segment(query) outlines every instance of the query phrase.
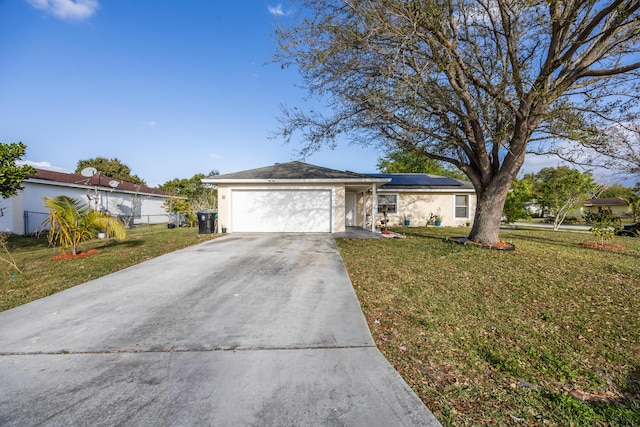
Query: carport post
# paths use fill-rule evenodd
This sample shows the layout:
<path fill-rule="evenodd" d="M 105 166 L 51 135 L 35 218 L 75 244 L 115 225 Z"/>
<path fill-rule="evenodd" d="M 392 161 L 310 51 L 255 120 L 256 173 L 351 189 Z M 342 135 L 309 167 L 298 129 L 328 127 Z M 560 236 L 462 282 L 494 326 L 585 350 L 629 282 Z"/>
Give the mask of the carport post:
<path fill-rule="evenodd" d="M 377 200 L 377 187 L 375 183 L 373 183 L 372 188 L 372 206 L 371 219 L 372 217 L 371 231 L 375 233 L 376 229 L 376 224 Z"/>

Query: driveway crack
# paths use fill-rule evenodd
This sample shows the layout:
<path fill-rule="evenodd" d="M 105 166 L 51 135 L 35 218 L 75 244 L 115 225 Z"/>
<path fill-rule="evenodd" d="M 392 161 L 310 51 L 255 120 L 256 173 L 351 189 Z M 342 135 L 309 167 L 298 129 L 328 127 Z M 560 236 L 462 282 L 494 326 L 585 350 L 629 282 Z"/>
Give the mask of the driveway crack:
<path fill-rule="evenodd" d="M 309 346 L 287 347 L 264 347 L 260 346 L 240 347 L 191 348 L 189 349 L 125 349 L 92 351 L 70 351 L 66 350 L 34 352 L 0 352 L 0 357 L 5 356 L 27 356 L 50 355 L 98 355 L 121 354 L 137 354 L 141 353 L 145 354 L 180 353 L 202 353 L 225 352 L 271 351 L 286 351 L 309 350 L 333 350 L 356 349 L 363 349 L 376 348 L 375 345 L 346 345 L 342 346 Z"/>

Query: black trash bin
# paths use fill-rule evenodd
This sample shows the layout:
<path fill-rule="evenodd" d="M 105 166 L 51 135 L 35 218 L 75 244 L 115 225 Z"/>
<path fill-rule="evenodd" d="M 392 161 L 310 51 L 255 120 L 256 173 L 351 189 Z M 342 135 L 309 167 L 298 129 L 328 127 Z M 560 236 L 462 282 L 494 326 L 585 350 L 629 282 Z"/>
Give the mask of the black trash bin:
<path fill-rule="evenodd" d="M 215 223 L 214 225 L 216 213 L 214 212 L 203 212 L 197 212 L 198 218 L 199 234 L 209 234 L 214 233 L 215 229 Z"/>

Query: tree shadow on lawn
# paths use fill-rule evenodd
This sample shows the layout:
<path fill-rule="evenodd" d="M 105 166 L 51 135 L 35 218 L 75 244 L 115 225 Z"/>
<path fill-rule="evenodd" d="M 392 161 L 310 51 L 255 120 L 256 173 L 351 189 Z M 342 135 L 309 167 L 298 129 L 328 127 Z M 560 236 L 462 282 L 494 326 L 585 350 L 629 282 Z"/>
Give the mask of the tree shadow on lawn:
<path fill-rule="evenodd" d="M 637 249 L 629 248 L 623 244 L 626 242 L 620 242 L 616 241 L 615 244 L 621 245 L 625 250 L 606 250 L 584 246 L 580 244 L 584 242 L 599 242 L 599 239 L 591 235 L 583 235 L 584 239 L 580 239 L 580 241 L 568 241 L 564 239 L 558 239 L 539 236 L 521 235 L 515 235 L 509 236 L 517 245 L 517 241 L 526 241 L 534 243 L 551 245 L 556 246 L 560 246 L 572 249 L 579 249 L 587 251 L 595 251 L 609 253 L 614 253 L 618 255 L 635 259 L 637 258 Z"/>
<path fill-rule="evenodd" d="M 636 366 L 629 371 L 626 382 L 626 386 L 623 391 L 629 395 L 628 398 L 636 400 L 640 405 L 640 366 Z"/>
<path fill-rule="evenodd" d="M 593 394 L 582 392 L 578 390 L 570 390 L 569 394 L 578 401 L 589 406 L 592 410 L 609 423 L 608 425 L 638 425 L 640 422 L 640 366 L 635 366 L 630 370 L 626 380 L 626 384 L 619 389 L 617 395 L 613 393 Z M 557 401 L 565 407 L 568 403 L 559 396 L 551 396 L 551 400 Z M 570 404 L 571 408 L 575 411 L 578 407 L 574 405 Z"/>
<path fill-rule="evenodd" d="M 8 235 L 8 245 L 11 250 L 26 248 L 38 249 L 45 248 L 49 247 L 49 243 L 47 237 L 41 237 L 32 235 L 28 236 L 14 235 Z"/>
<path fill-rule="evenodd" d="M 128 239 L 123 241 L 119 241 L 114 239 L 112 239 L 95 247 L 100 249 L 104 248 L 119 247 L 128 248 L 132 248 L 144 245 L 145 241 L 138 238 L 134 238 L 132 239 Z"/>
<path fill-rule="evenodd" d="M 515 235 L 509 236 L 511 239 L 516 240 L 526 241 L 538 243 L 548 244 L 562 246 L 574 248 L 579 247 L 579 243 L 569 242 L 564 239 L 556 239 L 547 237 L 526 235 L 521 235 L 516 233 Z"/>
<path fill-rule="evenodd" d="M 414 237 L 424 239 L 428 239 L 440 241 L 444 241 L 444 237 L 437 235 L 433 235 L 424 233 L 417 230 L 407 229 L 397 228 L 399 229 L 392 229 L 390 230 L 406 236 Z"/>
<path fill-rule="evenodd" d="M 396 229 L 392 230 L 401 234 L 422 239 L 429 239 L 438 241 L 444 243 L 449 243 L 453 241 L 448 239 L 455 237 L 458 238 L 460 237 L 467 238 L 471 230 L 462 228 L 461 229 L 451 228 L 447 229 L 443 227 L 442 229 L 438 229 L 438 232 L 440 233 L 444 230 L 450 231 L 445 237 L 442 234 L 426 234 L 417 230 L 414 231 L 405 229 Z M 474 245 L 459 245 L 466 248 L 474 247 Z M 479 247 L 477 244 L 475 247 Z"/>

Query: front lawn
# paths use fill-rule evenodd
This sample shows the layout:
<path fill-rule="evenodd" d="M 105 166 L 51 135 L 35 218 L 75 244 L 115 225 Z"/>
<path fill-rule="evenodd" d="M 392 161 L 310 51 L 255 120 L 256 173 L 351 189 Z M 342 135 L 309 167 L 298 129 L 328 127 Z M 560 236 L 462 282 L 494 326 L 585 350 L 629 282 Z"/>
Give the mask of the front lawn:
<path fill-rule="evenodd" d="M 211 234 L 198 234 L 198 228 L 182 228 L 168 229 L 165 224 L 129 230 L 127 238 L 123 241 L 107 240 L 94 240 L 81 244 L 80 251 L 99 250 L 98 254 L 75 259 L 57 260 L 52 257 L 61 252 L 49 246 L 45 236 L 40 238 L 20 236 L 9 236 L 8 243 L 11 253 L 22 273 L 11 267 L 8 263 L 0 262 L 0 312 L 60 291 L 178 249 L 208 240 L 217 235 Z"/>
<path fill-rule="evenodd" d="M 517 245 L 514 252 L 503 252 L 445 242 L 444 237 L 466 235 L 469 230 L 450 228 L 398 228 L 407 239 L 339 239 L 338 245 L 376 343 L 383 353 L 444 425 L 640 425 L 640 239 L 617 237 L 611 242 L 627 248 L 621 252 L 605 252 L 578 246 L 585 240 L 596 241 L 592 234 L 535 230 L 504 230 L 500 237 Z"/>

